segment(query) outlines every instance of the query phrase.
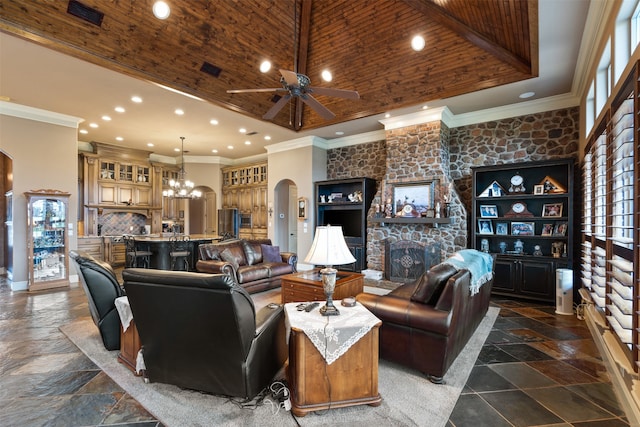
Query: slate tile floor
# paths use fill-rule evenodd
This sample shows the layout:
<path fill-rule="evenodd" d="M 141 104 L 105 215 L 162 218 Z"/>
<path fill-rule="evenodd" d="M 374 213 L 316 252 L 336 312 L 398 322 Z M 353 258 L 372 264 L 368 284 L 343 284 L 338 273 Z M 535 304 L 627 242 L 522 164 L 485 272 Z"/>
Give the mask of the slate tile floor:
<path fill-rule="evenodd" d="M 619 405 L 600 355 L 585 323 L 574 316 L 555 315 L 555 307 L 493 297 L 492 304 L 501 308 L 499 316 L 482 349 L 465 387 L 450 417 L 448 426 L 501 427 L 547 426 L 606 427 L 629 426 L 628 422 Z"/>
<path fill-rule="evenodd" d="M 614 395 L 608 376 L 585 324 L 572 316 L 555 315 L 553 307 L 494 298 L 492 304 L 501 307 L 500 316 L 482 350 L 448 423 L 448 427 L 552 426 L 606 427 L 628 426 L 627 421 Z M 161 425 L 152 415 L 101 371 L 60 332 L 58 327 L 75 319 L 89 315 L 86 299 L 81 288 L 74 284 L 69 290 L 35 293 L 11 292 L 4 279 L 0 278 L 0 426 L 125 426 L 148 427 Z"/>

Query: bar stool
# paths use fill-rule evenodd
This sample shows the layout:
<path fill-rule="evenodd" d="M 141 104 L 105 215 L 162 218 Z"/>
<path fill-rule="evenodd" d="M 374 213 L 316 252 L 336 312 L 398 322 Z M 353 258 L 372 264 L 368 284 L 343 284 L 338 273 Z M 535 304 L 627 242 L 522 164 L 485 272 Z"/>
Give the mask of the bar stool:
<path fill-rule="evenodd" d="M 184 267 L 185 271 L 190 271 L 191 267 L 190 266 L 191 249 L 190 246 L 190 237 L 187 235 L 182 235 L 178 236 L 172 236 L 170 239 L 170 249 L 171 269 L 176 271 L 178 266 L 181 262 L 184 263 Z"/>
<path fill-rule="evenodd" d="M 153 253 L 147 249 L 149 248 L 139 248 L 139 242 L 135 241 L 135 236 L 131 235 L 123 235 L 123 239 L 125 243 L 125 252 L 126 256 L 125 263 L 125 267 L 130 268 L 150 268 L 150 258 Z"/>

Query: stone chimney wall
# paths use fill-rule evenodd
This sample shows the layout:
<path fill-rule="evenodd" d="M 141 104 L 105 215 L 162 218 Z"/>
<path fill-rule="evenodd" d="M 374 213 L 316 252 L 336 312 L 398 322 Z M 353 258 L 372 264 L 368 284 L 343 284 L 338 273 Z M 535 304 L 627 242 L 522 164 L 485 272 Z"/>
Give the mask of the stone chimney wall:
<path fill-rule="evenodd" d="M 393 184 L 437 179 L 441 181 L 436 196 L 437 201 L 448 188 L 446 184 L 451 183 L 451 210 L 452 224 L 435 228 L 429 225 L 416 225 L 396 224 L 383 227 L 369 222 L 367 246 L 369 269 L 384 271 L 384 239 L 409 240 L 424 242 L 438 241 L 442 243 L 443 258 L 468 245 L 468 219 L 467 212 L 471 202 L 471 167 L 476 166 L 562 158 L 570 156 L 578 158 L 579 140 L 579 107 L 574 107 L 468 125 L 450 129 L 443 123 L 438 121 L 386 131 L 386 140 L 333 149 L 327 152 L 327 179 L 337 179 L 368 176 L 377 180 L 378 190 L 368 217 L 373 216 L 375 206 L 392 196 Z"/>
<path fill-rule="evenodd" d="M 368 223 L 367 255 L 368 267 L 375 270 L 384 271 L 384 250 L 387 239 L 392 242 L 403 240 L 417 241 L 429 245 L 436 242 L 441 244 L 443 258 L 467 246 L 467 213 L 458 196 L 449 174 L 449 129 L 441 120 L 428 123 L 386 131 L 386 174 L 382 180 L 372 206 L 371 217 L 376 204 L 383 205 L 384 200 L 393 199 L 393 189 L 395 184 L 417 183 L 427 181 L 436 181 L 434 204 L 438 201 L 443 209 L 446 196 L 450 199 L 450 210 L 451 224 L 437 227 L 431 224 L 397 224 L 387 223 L 383 226 L 378 224 Z"/>

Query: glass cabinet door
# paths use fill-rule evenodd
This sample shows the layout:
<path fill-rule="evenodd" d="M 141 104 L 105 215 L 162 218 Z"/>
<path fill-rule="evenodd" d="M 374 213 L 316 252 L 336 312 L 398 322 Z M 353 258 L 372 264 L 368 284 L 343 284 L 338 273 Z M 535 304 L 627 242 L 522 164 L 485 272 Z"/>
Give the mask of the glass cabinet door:
<path fill-rule="evenodd" d="M 29 273 L 29 290 L 37 290 L 68 286 L 68 237 L 67 233 L 68 213 L 68 193 L 57 193 L 30 192 L 26 193 L 28 200 L 28 231 Z"/>

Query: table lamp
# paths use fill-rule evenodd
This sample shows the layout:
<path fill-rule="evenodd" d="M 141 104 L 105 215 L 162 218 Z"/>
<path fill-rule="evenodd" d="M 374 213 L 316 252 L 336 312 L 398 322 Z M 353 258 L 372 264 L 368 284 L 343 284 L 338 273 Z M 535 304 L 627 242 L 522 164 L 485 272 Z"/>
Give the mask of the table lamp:
<path fill-rule="evenodd" d="M 334 305 L 332 299 L 335 287 L 337 270 L 332 266 L 352 263 L 356 261 L 346 244 L 341 226 L 326 226 L 317 226 L 314 238 L 311 248 L 304 261 L 306 263 L 317 265 L 323 265 L 326 267 L 320 270 L 326 301 L 326 305 L 320 309 L 320 313 L 325 316 L 340 314 L 338 310 Z"/>

